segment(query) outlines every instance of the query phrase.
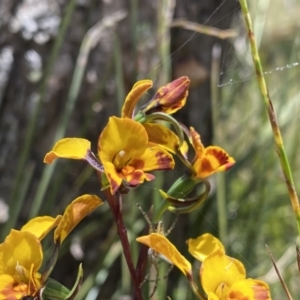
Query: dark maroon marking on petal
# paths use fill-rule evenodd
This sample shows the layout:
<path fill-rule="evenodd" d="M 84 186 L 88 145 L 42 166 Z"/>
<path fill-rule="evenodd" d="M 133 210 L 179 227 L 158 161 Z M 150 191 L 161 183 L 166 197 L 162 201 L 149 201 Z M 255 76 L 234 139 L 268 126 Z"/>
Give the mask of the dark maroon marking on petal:
<path fill-rule="evenodd" d="M 131 174 L 130 175 L 131 179 L 128 181 L 127 181 L 130 186 L 136 186 L 142 183 L 144 181 L 140 179 L 142 178 L 140 177 L 143 177 L 144 173 L 142 170 L 136 170 Z"/>
<path fill-rule="evenodd" d="M 165 170 L 172 169 L 174 167 L 174 163 L 172 157 L 165 154 L 164 152 L 160 151 L 158 152 L 157 152 L 155 156 L 156 156 L 159 166 L 156 170 Z"/>
<path fill-rule="evenodd" d="M 131 165 L 136 169 L 141 169 L 141 170 L 143 169 L 145 164 L 144 160 L 138 159 L 133 159 L 130 165 Z"/>
<path fill-rule="evenodd" d="M 229 159 L 229 157 L 225 151 L 217 150 L 218 149 L 214 149 L 210 150 L 210 151 L 219 162 L 221 166 L 222 165 L 223 165 L 227 163 Z"/>
<path fill-rule="evenodd" d="M 209 172 L 214 171 L 213 167 L 212 167 L 211 163 L 207 158 L 203 158 L 201 161 L 201 169 L 198 171 L 202 172 L 204 171 Z"/>

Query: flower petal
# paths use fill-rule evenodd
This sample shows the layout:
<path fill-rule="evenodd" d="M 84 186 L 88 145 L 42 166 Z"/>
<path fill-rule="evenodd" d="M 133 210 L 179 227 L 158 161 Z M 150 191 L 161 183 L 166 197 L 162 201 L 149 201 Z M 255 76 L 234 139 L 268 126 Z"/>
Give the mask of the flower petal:
<path fill-rule="evenodd" d="M 143 161 L 143 168 L 141 168 L 145 171 L 166 170 L 173 169 L 175 165 L 172 155 L 170 155 L 167 151 L 162 148 L 158 146 L 154 146 L 156 147 L 147 148 L 143 154 L 140 158 L 141 161 Z"/>
<path fill-rule="evenodd" d="M 168 170 L 174 168 L 175 163 L 172 156 L 165 150 L 162 148 L 157 146 L 155 147 L 145 149 L 144 153 L 136 156 L 131 159 L 130 164 L 122 168 L 121 174 L 123 179 L 125 180 L 128 185 L 133 187 L 138 185 L 144 182 L 144 180 L 150 181 L 156 178 L 154 175 L 143 172 L 145 171 Z M 116 185 L 117 181 L 111 183 L 113 188 Z"/>
<path fill-rule="evenodd" d="M 16 271 L 16 266 L 23 268 L 29 272 L 34 265 L 33 271 L 36 273 L 39 269 L 41 265 L 43 257 L 42 248 L 40 242 L 36 236 L 29 232 L 23 232 L 12 229 L 10 233 L 2 244 L 0 244 L 0 274 L 6 274 L 14 276 Z"/>
<path fill-rule="evenodd" d="M 207 233 L 200 236 L 195 239 L 188 239 L 187 242 L 188 246 L 188 250 L 190 253 L 192 255 L 198 260 L 202 262 L 206 259 L 208 255 L 210 255 L 215 251 L 218 249 L 222 249 L 225 253 L 225 249 L 221 241 L 212 235 L 208 233 Z"/>
<path fill-rule="evenodd" d="M 145 180 L 150 181 L 154 180 L 155 178 L 155 176 L 151 174 L 147 173 L 146 173 L 141 169 L 135 169 L 131 166 L 126 166 L 128 167 L 123 168 L 122 173 L 123 177 L 125 180 L 127 185 L 134 187 L 138 185 L 143 183 Z"/>
<path fill-rule="evenodd" d="M 4 274 L 0 275 L 0 299 L 17 300 L 21 299 L 26 296 L 28 296 L 28 288 L 27 284 L 23 283 L 16 284 L 16 283 L 13 277 L 7 274 Z"/>
<path fill-rule="evenodd" d="M 206 148 L 205 149 L 203 153 L 203 154 L 194 161 L 193 166 L 195 170 L 197 173 L 196 177 L 203 178 L 205 178 L 217 172 L 223 171 L 227 170 L 234 165 L 235 162 L 233 158 L 228 155 L 222 148 L 215 146 L 211 146 Z"/>
<path fill-rule="evenodd" d="M 220 288 L 225 291 L 232 286 L 234 282 L 239 281 L 245 279 L 246 273 L 245 269 L 242 263 L 239 261 L 226 255 L 223 249 L 217 249 L 203 261 L 200 271 L 201 284 L 207 295 L 209 292 L 216 293 L 221 293 Z"/>
<path fill-rule="evenodd" d="M 58 225 L 62 217 L 62 216 L 59 215 L 55 218 L 48 216 L 37 217 L 32 219 L 24 225 L 21 229 L 21 231 L 31 232 L 34 235 L 41 241 L 50 231 Z"/>
<path fill-rule="evenodd" d="M 56 143 L 51 151 L 47 153 L 44 159 L 44 163 L 50 164 L 57 158 L 77 159 L 81 160 L 80 159 L 84 160 L 87 156 L 90 149 L 91 145 L 90 141 L 80 138 L 65 138 L 60 140 Z"/>
<path fill-rule="evenodd" d="M 127 118 L 119 118 L 112 116 L 114 117 L 110 117 L 107 126 L 103 130 L 99 138 L 98 145 L 99 157 L 103 164 L 107 161 L 112 161 L 115 156 L 121 151 L 130 152 L 135 151 L 142 148 L 146 148 L 148 141 L 148 136 L 146 131 L 144 127 L 139 123 Z"/>
<path fill-rule="evenodd" d="M 90 195 L 86 194 L 81 196 L 77 198 L 68 205 L 65 211 L 59 224 L 54 233 L 54 240 L 57 242 L 62 243 L 66 237 L 85 216 L 97 207 L 103 204 L 101 199 L 94 195 Z"/>
<path fill-rule="evenodd" d="M 191 274 L 192 270 L 191 268 L 191 264 L 183 257 L 172 243 L 164 236 L 160 234 L 154 233 L 151 234 L 146 236 L 138 237 L 136 240 L 141 243 L 146 245 L 164 256 L 184 273 L 186 276 Z"/>
<path fill-rule="evenodd" d="M 106 178 L 109 184 L 108 188 L 109 186 L 110 188 L 111 194 L 115 194 L 116 192 L 119 188 L 122 182 L 123 178 L 116 170 L 116 169 L 113 163 L 109 162 L 106 162 L 105 165 L 105 174 L 102 174 L 105 176 L 106 174 Z M 104 187 L 105 189 L 105 185 L 103 185 L 103 180 L 102 183 L 102 188 Z"/>
<path fill-rule="evenodd" d="M 170 152 L 175 153 L 179 146 L 179 139 L 175 133 L 166 127 L 160 124 L 150 123 L 145 123 L 143 124 L 147 132 L 148 135 L 149 145 L 156 144 L 163 147 Z"/>
<path fill-rule="evenodd" d="M 238 281 L 233 284 L 230 288 L 228 294 L 226 295 L 226 299 L 230 299 L 245 300 L 243 299 L 252 300 L 269 300 L 272 298 L 271 297 L 268 285 L 264 282 L 259 280 L 247 279 L 239 281 Z"/>
<path fill-rule="evenodd" d="M 99 139 L 98 144 L 99 157 L 104 167 L 105 173 L 110 184 L 112 194 L 114 194 L 119 187 L 122 181 L 121 171 L 125 166 L 124 162 L 130 161 L 133 158 L 139 158 L 141 153 L 145 151 L 148 141 L 148 136 L 144 127 L 139 123 L 127 118 L 122 119 L 115 117 L 110 117 L 107 125 L 103 130 Z"/>
<path fill-rule="evenodd" d="M 132 89 L 126 97 L 122 110 L 121 114 L 122 118 L 131 118 L 133 117 L 134 109 L 138 101 L 141 97 L 148 89 L 152 87 L 153 84 L 151 80 L 141 80 L 134 84 L 133 88 Z"/>
<path fill-rule="evenodd" d="M 201 157 L 204 150 L 204 147 L 201 141 L 200 135 L 197 133 L 193 127 L 190 127 L 190 131 L 189 134 L 187 133 L 189 139 L 193 146 L 196 153 L 196 157 Z"/>

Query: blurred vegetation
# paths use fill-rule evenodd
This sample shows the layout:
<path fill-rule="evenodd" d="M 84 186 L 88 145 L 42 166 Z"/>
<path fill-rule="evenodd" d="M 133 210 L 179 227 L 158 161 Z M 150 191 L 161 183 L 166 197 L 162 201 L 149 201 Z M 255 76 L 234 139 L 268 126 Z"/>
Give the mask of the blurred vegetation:
<path fill-rule="evenodd" d="M 32 216 L 61 213 L 71 200 L 83 193 L 100 193 L 96 173 L 83 163 L 62 160 L 53 166 L 44 166 L 42 162 L 44 155 L 59 138 L 65 136 L 79 136 L 91 139 L 95 150 L 98 136 L 111 114 L 118 115 L 126 94 L 138 79 L 148 78 L 154 81 L 156 88 L 183 74 L 192 78 L 192 85 L 187 105 L 177 116 L 182 122 L 196 127 L 200 132 L 206 145 L 213 143 L 222 147 L 236 159 L 237 163 L 225 176 L 211 178 L 214 189 L 205 205 L 192 214 L 181 216 L 169 238 L 192 262 L 192 257 L 187 252 L 185 240 L 205 232 L 220 236 L 227 247 L 227 253 L 241 260 L 245 265 L 249 277 L 261 277 L 270 284 L 274 300 L 285 297 L 265 247 L 266 243 L 276 259 L 286 283 L 295 299 L 300 292 L 295 250 L 297 228 L 274 146 L 273 137 L 258 88 L 244 24 L 236 2 L 228 0 L 197 4 L 192 1 L 169 1 L 145 1 L 142 6 L 137 0 L 119 1 L 73 0 L 23 1 L 12 0 L 0 2 L 0 161 L 1 235 L 3 239 L 11 227 L 18 228 Z M 300 5 L 297 1 L 277 0 L 260 0 L 249 3 L 255 31 L 270 93 L 278 118 L 297 188 L 299 180 L 299 104 L 300 48 L 299 23 Z M 82 260 L 85 277 L 78 299 L 102 299 L 119 298 L 130 293 L 130 282 L 116 230 L 107 206 L 103 206 L 83 221 L 66 242 L 52 277 L 70 287 L 75 279 L 78 265 Z M 159 201 L 158 188 L 167 187 L 177 175 L 175 171 L 165 176 L 157 175 L 157 181 L 147 183 L 129 193 L 124 206 L 124 216 L 132 245 L 133 256 L 137 258 L 139 247 L 133 238 L 145 231 L 146 221 L 136 206 L 137 201 L 145 211 Z M 160 281 L 156 299 L 165 299 L 167 294 L 174 299 L 193 299 L 185 278 L 175 268 L 167 280 Z M 180 28 L 170 28 L 172 19 L 176 17 L 222 29 L 232 28 L 238 33 L 237 37 L 224 40 Z M 221 48 L 221 56 L 216 58 L 216 68 L 212 69 L 212 47 L 218 43 Z M 226 200 L 225 208 L 217 204 L 217 197 Z M 211 118 L 211 106 L 215 117 Z M 6 204 L 9 208 L 7 221 Z"/>

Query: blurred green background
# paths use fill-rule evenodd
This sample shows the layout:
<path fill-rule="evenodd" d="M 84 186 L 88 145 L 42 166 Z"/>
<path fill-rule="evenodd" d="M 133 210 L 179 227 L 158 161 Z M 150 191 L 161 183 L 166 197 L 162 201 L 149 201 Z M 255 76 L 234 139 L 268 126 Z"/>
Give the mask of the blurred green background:
<path fill-rule="evenodd" d="M 192 80 L 187 106 L 174 116 L 181 122 L 198 130 L 205 145 L 218 144 L 236 159 L 236 164 L 227 174 L 210 178 L 213 188 L 209 199 L 201 208 L 189 215 L 181 216 L 169 238 L 192 263 L 192 258 L 187 252 L 185 240 L 207 232 L 220 236 L 227 247 L 227 253 L 241 260 L 245 265 L 249 277 L 260 277 L 270 284 L 274 300 L 285 297 L 265 246 L 269 247 L 294 298 L 300 293 L 298 268 L 296 263 L 295 246 L 297 233 L 296 224 L 275 150 L 271 131 L 256 80 L 243 21 L 238 4 L 235 0 L 216 1 L 168 0 L 154 1 L 122 0 L 44 0 L 12 0 L 0 2 L 0 199 L 1 235 L 3 240 L 11 228 L 20 228 L 28 219 L 38 215 L 55 215 L 61 213 L 69 202 L 83 193 L 95 193 L 101 196 L 96 173 L 82 162 L 62 160 L 52 166 L 45 166 L 42 162 L 45 154 L 59 138 L 67 136 L 85 137 L 92 141 L 92 147 L 96 151 L 98 136 L 110 115 L 119 115 L 125 96 L 137 80 L 146 78 L 154 80 L 154 87 L 140 102 L 149 100 L 157 88 L 180 76 L 187 75 Z M 299 24 L 300 2 L 290 0 L 260 0 L 249 3 L 262 61 L 271 98 L 278 117 L 296 185 L 299 181 L 299 107 L 300 45 Z M 130 281 L 108 205 L 104 205 L 81 223 L 66 241 L 52 277 L 69 287 L 75 281 L 78 264 L 82 261 L 85 274 L 83 286 L 77 299 L 130 299 Z M 157 176 L 156 180 L 131 191 L 124 201 L 124 216 L 132 242 L 133 257 L 137 257 L 139 248 L 133 237 L 144 233 L 146 221 L 136 206 L 136 201 L 147 211 L 160 201 L 158 189 L 162 187 L 166 189 L 184 170 L 180 163 L 175 171 Z M 184 277 L 175 268 L 167 280 L 160 280 L 158 290 L 153 299 L 166 299 L 167 294 L 173 299 L 194 299 Z M 223 30 L 232 29 L 237 34 L 234 38 L 224 39 L 173 26 L 173 22 L 178 18 Z M 199 264 L 194 262 L 195 275 L 198 276 Z"/>

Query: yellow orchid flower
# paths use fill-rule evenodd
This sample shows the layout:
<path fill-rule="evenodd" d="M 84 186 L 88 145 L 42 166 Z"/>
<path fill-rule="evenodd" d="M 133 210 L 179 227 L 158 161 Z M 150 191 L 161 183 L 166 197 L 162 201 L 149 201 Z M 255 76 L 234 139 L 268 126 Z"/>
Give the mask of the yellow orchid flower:
<path fill-rule="evenodd" d="M 245 299 L 262 300 L 267 300 L 271 298 L 268 285 L 263 281 L 252 279 L 246 279 L 246 272 L 242 263 L 238 260 L 228 256 L 225 253 L 225 249 L 220 240 L 210 234 L 206 233 L 195 239 L 191 239 L 187 240 L 188 250 L 195 258 L 202 262 L 200 270 L 200 278 L 203 289 L 207 295 L 209 300 L 223 300 L 232 299 L 241 300 Z"/>
<path fill-rule="evenodd" d="M 23 232 L 15 230 L 11 230 L 10 234 L 5 239 L 4 243 L 0 244 L 0 299 L 20 299 L 25 296 L 36 296 L 42 286 L 41 275 L 38 271 L 41 267 L 43 256 L 42 248 L 39 239 L 30 232 Z"/>
<path fill-rule="evenodd" d="M 121 185 L 123 180 L 129 186 L 134 187 L 142 183 L 146 180 L 150 181 L 154 179 L 154 175 L 147 173 L 148 171 L 165 170 L 174 168 L 174 161 L 172 157 L 166 150 L 159 146 L 149 144 L 148 135 L 143 125 L 128 118 L 124 118 L 110 117 L 107 125 L 103 130 L 99 138 L 98 145 L 98 155 L 102 164 L 109 183 L 111 193 L 114 195 Z M 100 171 L 100 162 L 95 166 L 95 158 L 90 149 L 90 143 L 88 140 L 75 138 L 67 138 L 61 140 L 56 143 L 51 151 L 47 153 L 44 159 L 44 163 L 52 163 L 54 159 L 59 158 L 81 159 L 87 161 L 91 166 Z"/>
<path fill-rule="evenodd" d="M 156 145 L 150 146 L 148 142 L 148 135 L 143 125 L 128 118 L 124 118 L 110 117 L 109 121 L 100 136 L 98 144 L 99 157 L 104 167 L 105 173 L 110 184 L 111 193 L 114 194 L 120 186 L 123 180 L 130 186 L 134 187 L 140 184 L 145 180 L 149 181 L 155 179 L 154 175 L 147 173 L 148 171 L 172 169 L 175 163 L 171 155 L 164 149 Z"/>
<path fill-rule="evenodd" d="M 42 264 L 43 256 L 41 241 L 53 228 L 57 227 L 54 239 L 56 243 L 61 243 L 63 240 L 80 221 L 92 210 L 103 203 L 97 196 L 89 195 L 83 195 L 73 201 L 67 208 L 64 214 L 55 218 L 48 216 L 34 218 L 22 227 L 20 231 L 12 229 L 4 242 L 0 244 L 0 299 L 5 299 L 16 300 L 26 296 L 30 296 L 34 297 L 38 295 L 45 282 L 39 270 Z"/>
<path fill-rule="evenodd" d="M 192 163 L 193 168 L 195 172 L 195 176 L 199 178 L 205 178 L 217 172 L 223 171 L 227 170 L 233 166 L 236 161 L 231 157 L 221 148 L 217 146 L 210 146 L 205 148 L 202 143 L 199 135 L 192 126 L 190 128 L 190 139 L 195 151 L 195 156 Z"/>
<path fill-rule="evenodd" d="M 231 299 L 240 300 L 270 300 L 271 298 L 268 285 L 263 281 L 252 279 L 246 279 L 246 272 L 243 264 L 239 261 L 226 255 L 223 244 L 216 238 L 209 234 L 205 234 L 195 239 L 190 239 L 187 241 L 190 253 L 202 262 L 200 270 L 200 281 L 208 300 L 227 300 Z M 189 262 L 181 255 L 173 244 L 162 234 L 152 234 L 135 239 L 139 242 L 145 244 L 164 256 L 177 267 L 182 271 L 189 281 L 193 280 L 191 275 L 192 273 Z M 194 282 L 192 282 L 190 287 L 194 287 Z M 193 289 L 196 293 L 198 289 Z"/>
<path fill-rule="evenodd" d="M 267 300 L 271 299 L 268 285 L 263 281 L 252 279 L 246 279 L 246 272 L 242 263 L 236 259 L 225 255 L 225 251 L 219 248 L 206 258 L 203 262 L 200 269 L 200 278 L 203 289 L 207 295 L 209 300 L 224 300 L 231 299 L 242 300 L 246 299 L 253 300 Z"/>

